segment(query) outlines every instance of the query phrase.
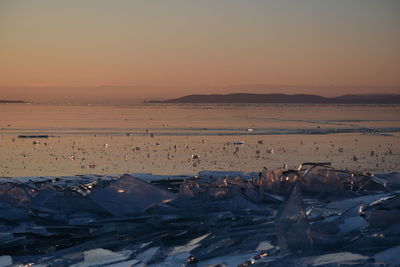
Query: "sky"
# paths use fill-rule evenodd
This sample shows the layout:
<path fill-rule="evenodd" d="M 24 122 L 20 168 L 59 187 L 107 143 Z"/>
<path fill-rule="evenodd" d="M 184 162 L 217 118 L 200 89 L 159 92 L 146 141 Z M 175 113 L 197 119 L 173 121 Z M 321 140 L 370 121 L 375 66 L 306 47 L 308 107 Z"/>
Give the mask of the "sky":
<path fill-rule="evenodd" d="M 303 92 L 331 96 L 346 93 L 400 93 L 400 0 L 292 0 L 201 0 L 197 1 L 185 0 L 70 0 L 66 1 L 44 0 L 0 0 L 0 99 L 17 99 L 56 101 L 130 99 L 134 100 L 170 98 L 193 93 L 228 93 L 233 92 L 282 93 L 294 93 Z"/>

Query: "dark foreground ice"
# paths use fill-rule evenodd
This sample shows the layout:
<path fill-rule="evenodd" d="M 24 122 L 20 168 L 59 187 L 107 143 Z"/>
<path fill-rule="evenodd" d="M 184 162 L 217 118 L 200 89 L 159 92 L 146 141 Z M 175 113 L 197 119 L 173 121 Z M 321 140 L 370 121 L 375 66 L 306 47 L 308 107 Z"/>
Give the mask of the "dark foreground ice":
<path fill-rule="evenodd" d="M 400 173 L 377 175 L 337 170 L 327 164 L 305 163 L 296 170 L 264 170 L 260 173 L 222 172 L 201 172 L 196 176 L 160 176 L 145 174 L 102 176 L 39 177 L 7 178 L 0 179 L 0 266 L 149 266 L 398 266 L 400 262 Z"/>

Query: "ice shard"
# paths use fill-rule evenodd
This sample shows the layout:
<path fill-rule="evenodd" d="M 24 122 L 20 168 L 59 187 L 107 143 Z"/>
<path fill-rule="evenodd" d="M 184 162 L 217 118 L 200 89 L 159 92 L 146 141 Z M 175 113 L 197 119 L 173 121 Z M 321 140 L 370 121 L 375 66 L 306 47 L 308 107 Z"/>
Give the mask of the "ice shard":
<path fill-rule="evenodd" d="M 116 253 L 102 248 L 98 248 L 98 249 L 89 250 L 84 252 L 84 261 L 70 266 L 73 267 L 83 267 L 102 266 L 116 262 L 122 261 L 127 259 L 129 256 L 131 252 L 129 251 L 124 251 Z"/>
<path fill-rule="evenodd" d="M 97 215 L 107 215 L 108 212 L 88 198 L 83 196 L 76 192 L 69 190 L 65 188 L 62 190 L 55 187 L 51 185 L 46 185 L 38 192 L 29 205 L 29 208 L 36 214 L 40 216 L 44 216 L 50 218 L 54 215 L 60 215 L 59 219 L 62 217 L 68 218 L 69 217 L 75 217 L 78 215 L 86 214 Z"/>
<path fill-rule="evenodd" d="M 303 175 L 302 174 L 301 180 L 302 186 L 305 191 L 309 193 L 339 193 L 344 191 L 344 186 L 339 175 L 336 171 L 332 169 L 320 166 L 316 166 L 311 168 Z"/>
<path fill-rule="evenodd" d="M 261 177 L 259 177 L 258 186 L 259 186 L 264 189 L 275 193 L 282 194 L 290 193 L 291 187 L 292 189 L 293 184 L 298 178 L 296 174 L 292 173 L 285 175 L 283 174 L 283 170 L 279 169 L 271 170 L 264 169 L 261 175 Z"/>
<path fill-rule="evenodd" d="M 371 227 L 382 227 L 384 228 L 396 224 L 400 224 L 400 195 L 393 195 L 391 196 L 382 198 L 370 203 L 368 206 L 363 207 L 360 211 L 360 215 L 366 219 L 369 223 Z"/>
<path fill-rule="evenodd" d="M 14 206 L 19 207 L 26 207 L 35 195 L 36 195 L 37 191 L 29 186 L 21 184 L 6 182 L 8 183 L 4 183 L 0 184 L 0 201 L 4 201 Z"/>
<path fill-rule="evenodd" d="M 179 197 L 185 199 L 195 199 L 205 201 L 205 203 L 209 203 L 210 201 L 229 200 L 232 207 L 241 199 L 239 202 L 245 202 L 260 203 L 262 200 L 262 196 L 259 190 L 250 182 L 239 177 L 235 178 L 227 177 L 222 178 L 214 178 L 207 181 L 202 181 L 199 179 L 186 179 L 181 184 L 179 193 Z M 249 205 L 255 207 L 255 205 L 250 203 Z M 237 205 L 237 207 L 242 206 L 244 205 Z"/>
<path fill-rule="evenodd" d="M 351 253 L 352 252 L 341 252 L 339 253 L 335 253 L 327 254 L 316 256 L 301 258 L 297 261 L 302 265 L 300 266 L 339 266 L 348 264 L 351 265 L 356 265 L 365 264 L 369 257 L 363 255 Z"/>
<path fill-rule="evenodd" d="M 168 191 L 161 189 L 135 177 L 129 175 L 125 175 L 117 180 L 112 182 L 103 188 L 99 187 L 94 187 L 90 196 L 91 199 L 97 204 L 116 216 L 129 216 L 142 213 L 149 208 L 155 205 L 170 201 L 176 198 L 176 196 Z"/>
<path fill-rule="evenodd" d="M 275 220 L 275 227 L 279 246 L 282 252 L 289 251 L 301 251 L 309 249 L 312 247 L 312 243 L 310 226 L 304 209 L 300 186 L 298 183 L 293 188 L 289 198 L 282 208 L 278 213 Z"/>
<path fill-rule="evenodd" d="M 0 266 L 4 267 L 7 266 L 11 266 L 13 263 L 11 256 L 5 255 L 4 256 L 0 256 Z"/>

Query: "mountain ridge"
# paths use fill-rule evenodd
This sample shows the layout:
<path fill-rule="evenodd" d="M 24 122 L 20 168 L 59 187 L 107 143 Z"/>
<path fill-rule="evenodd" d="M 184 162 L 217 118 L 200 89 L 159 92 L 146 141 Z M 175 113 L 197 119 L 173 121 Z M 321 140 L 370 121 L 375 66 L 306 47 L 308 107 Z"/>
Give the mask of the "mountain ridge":
<path fill-rule="evenodd" d="M 231 94 L 192 94 L 177 98 L 170 99 L 162 101 L 151 100 L 149 101 L 145 101 L 145 103 L 295 103 L 318 104 L 400 104 L 400 94 L 348 94 L 336 97 L 327 97 L 311 94 L 263 94 L 241 93 L 233 93 Z"/>

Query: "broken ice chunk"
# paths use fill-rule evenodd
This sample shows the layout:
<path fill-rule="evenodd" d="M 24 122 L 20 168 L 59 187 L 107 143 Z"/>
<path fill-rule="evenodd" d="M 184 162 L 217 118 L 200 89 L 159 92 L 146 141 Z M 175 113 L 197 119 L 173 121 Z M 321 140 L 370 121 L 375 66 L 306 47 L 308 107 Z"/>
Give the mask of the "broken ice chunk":
<path fill-rule="evenodd" d="M 208 238 L 203 241 L 200 246 L 197 247 L 191 251 L 192 257 L 198 261 L 203 261 L 203 260 L 215 257 L 224 256 L 238 249 L 234 246 L 241 241 L 241 237 L 223 237 L 213 236 L 215 237 Z"/>
<path fill-rule="evenodd" d="M 260 242 L 256 249 L 256 251 L 261 251 L 268 250 L 275 247 L 273 245 L 272 246 L 270 242 L 266 241 L 261 241 L 263 242 Z"/>
<path fill-rule="evenodd" d="M 306 192 L 315 193 L 336 193 L 344 191 L 344 186 L 341 180 L 339 173 L 335 170 L 327 168 L 321 166 L 317 166 L 308 170 L 302 177 L 301 182 L 302 180 L 302 185 Z"/>
<path fill-rule="evenodd" d="M 393 195 L 395 196 L 386 197 L 382 198 L 371 203 L 366 207 L 360 208 L 360 215 L 366 219 L 369 223 L 371 227 L 387 227 L 391 225 L 398 224 L 400 223 L 400 195 Z"/>
<path fill-rule="evenodd" d="M 212 178 L 209 182 L 201 181 L 201 179 L 187 179 L 182 182 L 180 186 L 179 196 L 182 198 L 196 199 L 200 199 L 206 201 L 213 201 L 220 200 L 233 199 L 237 197 L 243 197 L 253 202 L 258 203 L 262 201 L 262 197 L 259 191 L 255 186 L 246 180 L 239 177 L 235 178 L 227 177 Z"/>
<path fill-rule="evenodd" d="M 28 210 L 21 208 L 16 207 L 4 201 L 0 200 L 0 218 L 1 220 L 10 221 L 24 221 L 28 220 L 29 216 Z"/>
<path fill-rule="evenodd" d="M 6 266 L 11 266 L 13 263 L 11 256 L 7 255 L 3 255 L 5 256 L 0 256 L 0 265 L 1 267 Z"/>
<path fill-rule="evenodd" d="M 307 257 L 298 259 L 298 261 L 301 265 L 302 266 L 310 266 L 308 265 L 315 266 L 327 266 L 327 265 L 336 263 L 336 264 L 340 265 L 340 263 L 347 264 L 355 265 L 356 264 L 361 264 L 366 263 L 364 262 L 370 258 L 359 254 L 355 254 L 350 252 L 340 252 L 338 253 L 334 253 L 317 256 Z"/>
<path fill-rule="evenodd" d="M 248 200 L 241 195 L 237 195 L 232 198 L 226 203 L 225 204 L 226 209 L 233 210 L 248 210 L 261 211 L 265 209 L 263 207 L 252 202 Z"/>
<path fill-rule="evenodd" d="M 14 237 L 13 233 L 0 233 L 0 243 L 9 241 L 14 239 Z"/>
<path fill-rule="evenodd" d="M 151 264 L 143 266 L 143 267 L 159 267 L 160 266 L 165 267 L 188 266 L 188 262 L 190 265 L 188 258 L 190 258 L 190 254 L 186 252 L 184 252 L 170 256 L 167 257 L 160 262 L 158 262 Z M 139 266 L 135 265 L 135 267 L 142 267 L 142 266 Z M 125 266 L 121 266 L 121 267 L 125 267 L 126 265 Z"/>
<path fill-rule="evenodd" d="M 21 207 L 26 207 L 33 197 L 37 192 L 36 190 L 30 187 L 25 185 L 7 182 L 8 183 L 4 183 L 0 184 L 0 200 L 4 201 L 14 206 Z"/>
<path fill-rule="evenodd" d="M 359 216 L 352 216 L 354 217 L 346 218 L 344 219 L 341 224 L 338 225 L 339 228 L 341 233 L 347 233 L 351 232 L 356 231 L 360 232 L 364 228 L 366 227 L 367 223 L 364 219 Z"/>
<path fill-rule="evenodd" d="M 400 187 L 400 172 L 391 172 L 393 173 L 383 174 L 379 174 L 374 177 L 378 177 L 383 180 L 386 181 L 388 186 L 393 188 L 394 189 L 399 189 Z"/>
<path fill-rule="evenodd" d="M 299 173 L 293 170 L 285 171 L 281 169 L 270 170 L 264 169 L 259 179 L 258 184 L 261 188 L 280 194 L 286 194 L 290 193 L 294 183 L 299 179 Z"/>
<path fill-rule="evenodd" d="M 288 251 L 292 251 L 305 250 L 312 246 L 311 232 L 310 227 L 305 211 L 303 207 L 303 203 L 299 184 L 296 184 L 292 190 L 291 194 L 288 200 L 284 205 L 277 215 L 275 221 L 275 227 L 279 246 L 282 252 Z"/>
<path fill-rule="evenodd" d="M 243 195 L 249 199 L 253 202 L 257 203 L 261 203 L 263 199 L 263 197 L 259 190 L 257 190 L 257 189 L 254 185 L 249 183 L 249 184 L 244 190 Z"/>
<path fill-rule="evenodd" d="M 50 185 L 46 185 L 32 200 L 29 206 L 30 209 L 35 211 L 40 212 L 44 215 L 54 215 L 59 214 L 63 217 L 74 215 L 78 215 L 80 211 L 93 214 L 100 214 L 105 215 L 109 213 L 89 199 L 76 192 L 68 190 L 57 190 L 54 186 Z"/>
<path fill-rule="evenodd" d="M 84 252 L 84 261 L 73 265 L 70 267 L 82 267 L 99 266 L 117 262 L 126 260 L 130 256 L 131 252 L 131 251 L 114 252 L 101 248 L 97 248 L 99 249 L 94 249 L 87 251 Z"/>
<path fill-rule="evenodd" d="M 237 252 L 235 253 L 231 253 L 228 255 L 224 255 L 216 257 L 201 261 L 197 264 L 197 266 L 202 267 L 219 267 L 240 266 L 250 266 L 253 264 L 251 260 L 248 259 L 253 259 L 260 253 L 256 252 Z"/>
<path fill-rule="evenodd" d="M 13 229 L 13 233 L 16 234 L 22 234 L 26 233 L 38 235 L 45 236 L 51 235 L 47 230 L 46 228 L 42 226 L 38 226 L 34 224 L 22 224 L 17 226 Z"/>
<path fill-rule="evenodd" d="M 139 179 L 129 175 L 123 175 L 120 179 L 113 181 L 108 185 L 103 188 L 97 187 L 93 188 L 90 198 L 96 203 L 111 213 L 115 216 L 127 216 L 142 213 L 149 208 L 155 205 L 171 201 L 177 197 L 174 194 L 159 188 Z"/>
<path fill-rule="evenodd" d="M 181 183 L 179 191 L 179 196 L 185 198 L 194 198 L 205 191 L 205 188 L 196 180 L 198 179 L 186 179 Z"/>
<path fill-rule="evenodd" d="M 110 264 L 109 266 L 108 264 L 105 266 L 110 267 L 125 267 L 132 266 L 139 267 L 141 266 L 136 264 L 140 263 L 140 261 L 135 259 L 130 260 L 126 261 Z"/>
<path fill-rule="evenodd" d="M 160 247 L 151 247 L 149 248 L 137 255 L 135 259 L 139 260 L 144 263 L 148 263 L 156 259 L 158 253 L 160 253 Z"/>
<path fill-rule="evenodd" d="M 399 265 L 400 259 L 399 261 L 400 250 L 400 246 L 396 246 L 396 247 L 391 248 L 380 252 L 374 255 L 374 258 L 377 263 L 381 263 L 390 265 L 391 266 L 397 266 L 398 263 Z"/>
<path fill-rule="evenodd" d="M 192 240 L 186 244 L 182 246 L 177 246 L 172 249 L 168 254 L 170 256 L 171 256 L 185 252 L 189 252 L 200 245 L 199 242 L 206 238 L 211 234 L 209 233 L 202 236 L 196 238 Z"/>

